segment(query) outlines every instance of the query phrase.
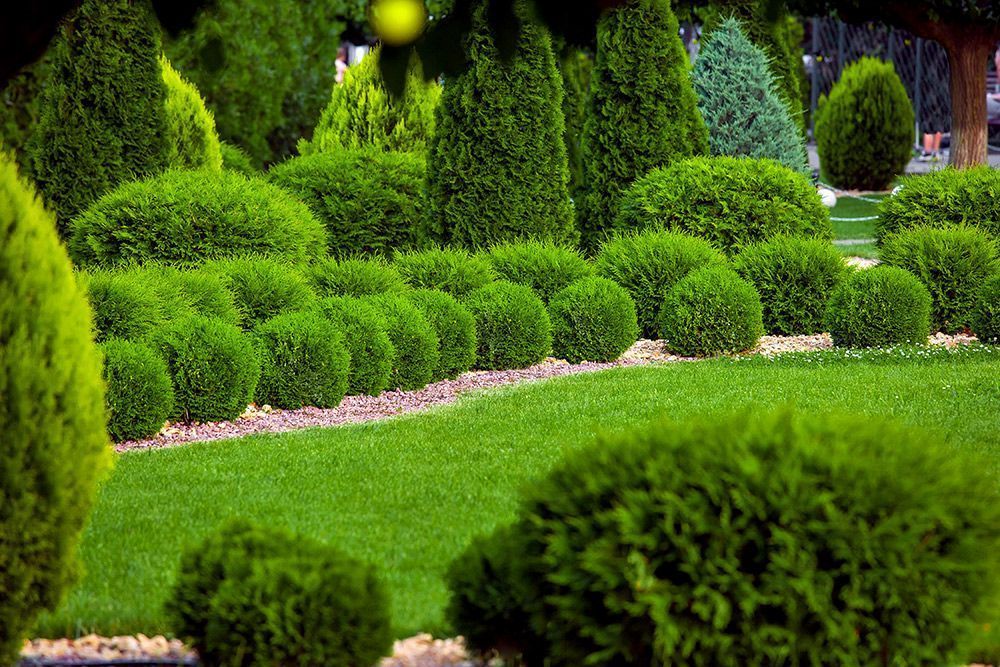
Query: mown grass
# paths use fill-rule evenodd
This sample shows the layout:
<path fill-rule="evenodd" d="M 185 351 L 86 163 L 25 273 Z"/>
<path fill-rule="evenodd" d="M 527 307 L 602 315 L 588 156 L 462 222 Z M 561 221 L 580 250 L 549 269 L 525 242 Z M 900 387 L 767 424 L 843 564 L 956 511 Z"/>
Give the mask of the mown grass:
<path fill-rule="evenodd" d="M 877 204 L 847 196 L 840 196 L 836 205 L 831 211 L 831 218 L 845 218 L 860 219 L 877 215 Z M 834 234 L 836 239 L 873 239 L 875 235 L 875 220 L 833 220 Z M 883 199 L 885 195 L 866 195 L 866 199 Z"/>
<path fill-rule="evenodd" d="M 978 348 L 961 353 L 909 350 L 887 354 L 840 352 L 788 356 L 780 360 L 727 360 L 627 369 L 571 377 L 486 393 L 433 412 L 359 426 L 264 436 L 122 455 L 104 488 L 81 547 L 87 574 L 59 611 L 41 620 L 37 634 L 50 636 L 94 630 L 103 633 L 170 632 L 161 607 L 174 575 L 180 551 L 228 518 L 239 516 L 317 536 L 380 566 L 392 594 L 394 629 L 401 636 L 419 630 L 446 631 L 442 611 L 447 598 L 441 574 L 472 536 L 513 518 L 518 489 L 550 468 L 560 457 L 590 442 L 598 430 L 618 429 L 668 414 L 677 418 L 792 403 L 809 412 L 847 411 L 886 416 L 934 429 L 960 446 L 984 451 L 1000 461 L 1000 351 Z"/>

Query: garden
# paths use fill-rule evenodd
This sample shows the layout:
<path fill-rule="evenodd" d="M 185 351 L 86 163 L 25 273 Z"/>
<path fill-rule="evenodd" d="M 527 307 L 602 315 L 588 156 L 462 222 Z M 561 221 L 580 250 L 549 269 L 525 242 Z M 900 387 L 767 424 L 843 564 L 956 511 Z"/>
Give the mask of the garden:
<path fill-rule="evenodd" d="M 957 111 L 953 165 L 921 175 L 905 173 L 915 150 L 913 103 L 892 63 L 865 56 L 848 65 L 809 119 L 803 104 L 800 18 L 819 11 L 861 12 L 856 3 L 632 0 L 570 4 L 518 0 L 198 1 L 186 9 L 144 0 L 84 0 L 51 16 L 52 39 L 1 85 L 0 146 L 0 665 L 306 665 L 342 667 L 660 665 L 1000 665 L 1000 173 L 975 158 L 979 135 Z M 1000 34 L 1000 10 L 930 1 L 942 24 L 975 21 Z M 684 32 L 697 23 L 701 32 L 693 58 Z M 821 169 L 808 165 L 813 140 Z"/>

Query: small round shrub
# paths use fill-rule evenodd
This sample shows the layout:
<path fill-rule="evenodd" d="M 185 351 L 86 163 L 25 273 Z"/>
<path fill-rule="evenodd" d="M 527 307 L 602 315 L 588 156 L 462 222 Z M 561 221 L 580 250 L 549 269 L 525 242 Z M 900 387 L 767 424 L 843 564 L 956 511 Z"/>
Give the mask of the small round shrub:
<path fill-rule="evenodd" d="M 388 264 L 381 258 L 363 259 L 359 258 L 341 259 L 325 259 L 304 267 L 303 272 L 308 281 L 320 296 L 347 296 L 360 297 L 406 291 L 406 285 L 395 267 Z"/>
<path fill-rule="evenodd" d="M 470 293 L 463 302 L 475 319 L 476 327 L 477 351 L 476 366 L 481 369 L 496 370 L 523 368 L 540 363 L 552 349 L 552 329 L 550 319 L 543 303 L 530 288 L 503 281 L 497 281 Z"/>
<path fill-rule="evenodd" d="M 172 413 L 174 405 L 174 395 L 167 367 L 162 358 L 151 348 L 143 344 L 117 339 L 109 339 L 101 345 L 104 356 L 104 378 L 106 389 L 105 397 L 108 416 L 108 433 L 116 442 L 150 437 L 158 433 Z"/>
<path fill-rule="evenodd" d="M 548 310 L 552 323 L 553 355 L 573 363 L 588 361 L 605 362 L 615 360 L 635 342 L 639 333 L 635 304 L 624 289 L 611 280 L 598 277 L 588 277 L 575 282 L 556 294 L 549 303 Z"/>
<path fill-rule="evenodd" d="M 319 314 L 298 312 L 279 315 L 256 326 L 253 332 L 261 362 L 261 376 L 255 392 L 256 402 L 282 408 L 294 409 L 306 406 L 325 408 L 337 407 L 346 393 L 350 366 L 350 357 L 340 330 Z"/>
<path fill-rule="evenodd" d="M 326 226 L 330 254 L 339 257 L 361 254 L 385 254 L 419 245 L 426 212 L 424 157 L 415 154 L 375 151 L 340 150 L 332 153 L 320 153 L 291 159 L 271 169 L 267 174 L 270 180 L 295 195 L 309 206 L 318 220 Z"/>
<path fill-rule="evenodd" d="M 884 264 L 905 269 L 917 277 L 928 290 L 932 298 L 931 317 L 931 328 L 949 333 L 959 332 L 969 327 L 979 291 L 984 283 L 998 268 L 997 246 L 986 232 L 970 226 L 956 226 L 949 228 L 917 227 L 892 234 L 884 240 L 879 256 Z"/>
<path fill-rule="evenodd" d="M 723 264 L 727 259 L 706 240 L 675 232 L 648 230 L 643 232 L 623 234 L 605 243 L 594 262 L 598 274 L 617 283 L 627 291 L 635 303 L 641 334 L 648 338 L 656 338 L 659 333 L 659 314 L 666 296 L 675 284 L 693 270 L 707 266 Z"/>
<path fill-rule="evenodd" d="M 220 141 L 220 147 L 223 169 L 242 174 L 248 177 L 256 176 L 260 173 L 249 154 L 241 148 L 235 145 L 225 141 Z"/>
<path fill-rule="evenodd" d="M 325 254 L 326 234 L 322 224 L 313 217 L 307 206 L 276 186 L 229 171 L 173 170 L 148 179 L 126 183 L 107 193 L 71 222 L 70 254 L 77 265 L 86 267 L 101 266 L 106 267 L 153 261 L 182 265 L 196 265 L 206 260 L 254 253 L 299 261 Z"/>
<path fill-rule="evenodd" d="M 433 248 L 427 250 L 397 254 L 394 259 L 394 265 L 408 285 L 414 288 L 436 289 L 460 298 L 475 290 L 488 284 L 495 279 L 495 275 L 488 261 L 482 257 L 471 255 L 464 250 L 457 249 Z"/>
<path fill-rule="evenodd" d="M 165 322 L 167 318 L 156 284 L 142 279 L 137 273 L 101 270 L 79 275 L 94 314 L 95 340 L 101 342 L 112 337 L 135 340 L 143 338 Z"/>
<path fill-rule="evenodd" d="M 727 267 L 707 267 L 691 273 L 675 285 L 667 295 L 661 312 L 660 331 L 668 349 L 677 354 L 687 356 L 708 356 L 743 352 L 754 348 L 764 332 L 760 297 L 752 285 Z"/>
<path fill-rule="evenodd" d="M 574 282 L 593 275 L 594 269 L 577 251 L 571 248 L 542 241 L 527 240 L 520 242 L 510 242 L 492 247 L 485 256 L 499 279 L 529 287 L 547 304 L 555 294 Z"/>
<path fill-rule="evenodd" d="M 832 240 L 833 234 L 828 210 L 806 176 L 769 159 L 718 157 L 692 158 L 652 172 L 636 181 L 622 196 L 620 210 L 615 226 L 619 229 L 661 228 L 685 232 L 705 239 L 731 255 L 747 244 L 768 240 L 777 236 L 808 236 Z"/>
<path fill-rule="evenodd" d="M 423 312 L 403 295 L 390 293 L 377 296 L 366 297 L 365 301 L 378 309 L 385 319 L 389 338 L 396 353 L 394 358 L 388 386 L 390 389 L 415 390 L 426 386 L 432 379 L 439 363 L 439 341 L 432 326 Z"/>
<path fill-rule="evenodd" d="M 307 309 L 314 301 L 316 297 L 305 278 L 296 267 L 277 260 L 260 257 L 217 260 L 205 264 L 200 270 L 211 275 L 218 276 L 234 298 L 244 328 L 248 330 L 277 315 Z"/>
<path fill-rule="evenodd" d="M 469 310 L 450 295 L 438 290 L 418 289 L 407 293 L 406 297 L 420 309 L 436 333 L 439 343 L 439 360 L 431 381 L 455 378 L 470 369 L 475 362 L 477 351 L 476 328 L 475 320 Z"/>
<path fill-rule="evenodd" d="M 388 323 L 379 309 L 359 299 L 350 297 L 327 297 L 317 301 L 313 309 L 331 322 L 343 333 L 346 348 L 350 356 L 350 365 L 347 394 L 352 395 L 378 395 L 388 387 L 396 353 L 388 334 Z"/>
<path fill-rule="evenodd" d="M 180 270 L 164 267 L 153 271 L 153 277 L 159 281 L 157 287 L 165 303 L 172 299 L 179 305 L 175 313 L 184 312 L 215 318 L 234 325 L 241 324 L 241 316 L 233 293 L 228 289 L 222 276 L 214 273 L 198 270 Z"/>
<path fill-rule="evenodd" d="M 780 335 L 813 334 L 823 331 L 826 307 L 833 290 L 846 278 L 850 271 L 837 249 L 827 241 L 789 237 L 781 237 L 770 241 L 745 247 L 735 259 L 734 268 L 742 277 L 753 285 L 759 294 L 763 308 L 763 320 L 766 333 Z"/>
<path fill-rule="evenodd" d="M 972 330 L 979 340 L 985 343 L 996 344 L 1000 345 L 1000 273 L 986 281 L 979 291 L 978 298 L 972 317 Z"/>
<path fill-rule="evenodd" d="M 158 332 L 153 341 L 168 366 L 174 389 L 175 403 L 172 417 L 179 419 L 204 422 L 234 419 L 242 414 L 252 400 L 260 375 L 260 363 L 252 342 L 236 327 L 221 321 L 199 316 L 193 316 L 173 322 Z"/>
<path fill-rule="evenodd" d="M 213 115 L 207 108 L 197 88 L 181 76 L 166 57 L 161 54 L 160 59 L 161 74 L 165 91 L 165 117 L 167 136 L 168 165 L 173 168 L 221 170 L 223 165 L 222 153 Z"/>
<path fill-rule="evenodd" d="M 926 344 L 930 326 L 931 296 L 919 279 L 904 269 L 888 266 L 880 266 L 855 272 L 835 290 L 831 296 L 826 313 L 826 323 L 835 345 L 856 348 L 889 346 L 903 344 Z"/>

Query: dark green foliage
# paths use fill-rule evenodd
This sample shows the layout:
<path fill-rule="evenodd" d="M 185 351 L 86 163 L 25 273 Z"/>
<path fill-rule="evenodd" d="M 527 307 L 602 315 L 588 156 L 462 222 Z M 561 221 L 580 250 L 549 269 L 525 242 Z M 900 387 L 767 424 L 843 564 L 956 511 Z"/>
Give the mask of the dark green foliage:
<path fill-rule="evenodd" d="M 236 327 L 221 321 L 200 316 L 192 316 L 172 322 L 158 333 L 152 340 L 167 364 L 174 388 L 175 405 L 172 417 L 189 421 L 203 422 L 235 419 L 243 413 L 253 397 L 260 375 L 260 364 L 256 350 L 250 340 Z"/>
<path fill-rule="evenodd" d="M 588 361 L 604 362 L 616 360 L 636 341 L 639 333 L 635 305 L 625 290 L 613 281 L 598 277 L 588 277 L 575 282 L 556 294 L 548 305 L 548 311 L 552 322 L 553 344 L 553 355 L 573 363 Z"/>
<path fill-rule="evenodd" d="M 256 402 L 281 408 L 294 409 L 306 406 L 329 408 L 338 406 L 347 390 L 351 358 L 345 345 L 344 336 L 338 328 L 319 314 L 303 312 L 293 312 L 276 316 L 256 326 L 253 331 L 261 362 L 261 376 L 255 392 Z"/>
<path fill-rule="evenodd" d="M 485 256 L 499 279 L 531 287 L 546 304 L 558 292 L 577 280 L 593 275 L 594 269 L 575 249 L 546 242 L 528 241 L 502 244 L 491 248 Z"/>
<path fill-rule="evenodd" d="M 244 328 L 248 330 L 277 315 L 307 309 L 314 301 L 316 296 L 309 284 L 297 268 L 281 261 L 258 257 L 212 261 L 204 265 L 201 271 L 218 276 L 234 298 Z"/>
<path fill-rule="evenodd" d="M 905 89 L 892 64 L 874 58 L 864 57 L 845 67 L 839 80 L 817 110 L 815 118 L 815 134 L 823 176 L 838 188 L 866 190 L 886 190 L 896 176 L 903 173 L 912 156 L 914 113 Z"/>
<path fill-rule="evenodd" d="M 338 261 L 333 259 L 322 260 L 311 265 L 304 267 L 303 272 L 308 281 L 320 296 L 350 296 L 359 297 L 406 291 L 406 285 L 396 268 L 378 257 L 369 259 L 349 258 Z"/>
<path fill-rule="evenodd" d="M 972 319 L 972 330 L 979 340 L 985 343 L 1000 344 L 1000 273 L 989 279 L 980 289 L 977 302 Z"/>
<path fill-rule="evenodd" d="M 727 253 L 735 253 L 744 245 L 783 235 L 832 239 L 833 233 L 828 210 L 805 175 L 794 172 L 771 159 L 721 157 L 697 158 L 677 163 L 665 169 L 656 170 L 638 181 L 622 196 L 621 207 L 616 226 L 621 229 L 641 229 L 655 227 L 684 231 L 706 239 Z"/>
<path fill-rule="evenodd" d="M 206 108 L 197 88 L 179 74 L 165 57 L 160 56 L 161 73 L 165 88 L 166 123 L 168 135 L 168 166 L 178 168 L 221 170 L 223 163 L 222 154 L 213 116 Z"/>
<path fill-rule="evenodd" d="M 513 238 L 540 237 L 560 242 L 573 241 L 576 237 L 568 186 L 569 180 L 562 110 L 563 92 L 548 33 L 527 16 L 525 4 L 519 0 L 515 6 L 522 24 L 511 58 L 503 62 L 486 21 L 487 0 L 476 0 L 473 12 L 473 28 L 466 40 L 469 67 L 446 84 L 437 113 L 436 132 L 429 148 L 428 179 L 432 216 L 429 236 L 434 240 L 477 248 Z"/>
<path fill-rule="evenodd" d="M 41 110 L 41 100 L 44 83 L 48 80 L 51 64 L 51 48 L 37 61 L 23 68 L 13 77 L 0 85 L 0 144 L 13 153 L 22 174 L 30 178 L 31 173 L 31 156 L 28 150 L 31 135 L 37 125 Z"/>
<path fill-rule="evenodd" d="M 881 266 L 854 273 L 832 293 L 826 313 L 826 324 L 835 345 L 845 347 L 884 347 L 902 344 L 925 345 L 930 328 L 931 296 L 919 279 L 904 269 L 890 266 Z"/>
<path fill-rule="evenodd" d="M 673 286 L 690 272 L 702 267 L 725 264 L 725 257 L 708 242 L 682 233 L 650 230 L 634 234 L 623 235 L 605 243 L 595 261 L 596 273 L 617 283 L 627 291 L 635 303 L 641 334 L 648 338 L 656 338 L 659 333 L 659 314 L 664 300 Z"/>
<path fill-rule="evenodd" d="M 950 333 L 960 332 L 970 326 L 979 291 L 988 278 L 1000 268 L 996 245 L 987 233 L 974 227 L 955 226 L 950 228 L 918 227 L 897 232 L 885 238 L 879 255 L 882 263 L 905 269 L 917 277 L 928 290 L 932 298 L 931 317 L 931 329 Z"/>
<path fill-rule="evenodd" d="M 136 272 L 112 271 L 97 271 L 89 274 L 80 274 L 80 282 L 86 293 L 94 314 L 93 320 L 96 341 L 100 342 L 113 337 L 137 340 L 143 338 L 165 322 L 168 315 L 155 282 L 149 281 Z"/>
<path fill-rule="evenodd" d="M 29 185 L 19 177 L 11 156 L 0 153 L 0 388 L 0 498 L 0 664 L 13 664 L 38 612 L 54 609 L 77 576 L 76 544 L 95 496 L 97 482 L 109 465 L 100 356 L 92 340 L 92 316 L 82 289 L 76 283 L 69 260 L 55 232 L 55 221 Z"/>
<path fill-rule="evenodd" d="M 412 390 L 420 389 L 431 382 L 440 360 L 439 342 L 433 327 L 421 310 L 401 294 L 386 293 L 381 295 L 365 297 L 365 301 L 378 309 L 385 319 L 389 338 L 396 352 L 388 385 L 389 389 Z"/>
<path fill-rule="evenodd" d="M 559 56 L 559 68 L 562 76 L 564 93 L 563 102 L 563 112 L 565 120 L 565 130 L 564 134 L 570 178 L 569 187 L 573 199 L 578 202 L 585 193 L 584 169 L 582 143 L 584 128 L 587 119 L 588 97 L 593 66 L 593 57 L 587 52 L 571 47 L 564 47 Z"/>
<path fill-rule="evenodd" d="M 235 145 L 225 141 L 220 141 L 220 149 L 222 160 L 222 165 L 224 169 L 240 173 L 246 176 L 254 176 L 259 174 L 259 171 L 248 154 L 241 148 Z"/>
<path fill-rule="evenodd" d="M 312 215 L 307 206 L 276 186 L 259 179 L 251 179 L 230 171 L 215 172 L 175 170 L 150 179 L 127 183 L 105 195 L 72 222 L 69 249 L 75 262 L 84 266 L 109 266 L 158 261 L 183 265 L 195 265 L 206 260 L 255 253 L 299 261 L 325 254 L 326 236 L 323 226 Z"/>
<path fill-rule="evenodd" d="M 159 172 L 168 165 L 168 150 L 164 84 L 159 70 L 160 40 L 157 23 L 145 0 L 86 0 L 66 23 L 53 48 L 51 67 L 41 103 L 41 116 L 31 138 L 32 174 L 48 205 L 55 210 L 60 231 L 65 236 L 70 220 L 117 183 Z"/>
<path fill-rule="evenodd" d="M 530 288 L 503 281 L 497 281 L 470 293 L 463 302 L 475 318 L 478 349 L 475 367 L 486 370 L 501 370 L 523 368 L 539 363 L 548 355 L 552 347 L 551 322 L 544 304 Z"/>
<path fill-rule="evenodd" d="M 682 356 L 709 356 L 738 353 L 754 349 L 764 332 L 761 300 L 753 285 L 743 279 L 728 267 L 717 266 L 703 268 L 691 273 L 676 284 L 667 295 L 660 314 L 660 333 L 670 351 Z"/>
<path fill-rule="evenodd" d="M 340 149 L 335 152 L 314 154 L 289 160 L 268 171 L 270 180 L 295 195 L 309 206 L 316 218 L 326 225 L 330 254 L 340 257 L 358 254 L 390 254 L 394 251 L 419 245 L 425 217 L 425 167 L 423 157 L 415 154 Z"/>
<path fill-rule="evenodd" d="M 118 339 L 111 339 L 103 342 L 105 394 L 108 417 L 108 433 L 114 441 L 148 438 L 157 434 L 172 413 L 174 405 L 173 391 L 167 367 L 162 358 L 147 345 Z"/>
<path fill-rule="evenodd" d="M 764 243 L 748 245 L 734 260 L 734 269 L 755 287 L 760 296 L 763 308 L 763 323 L 767 333 L 781 335 L 813 334 L 824 331 L 824 318 L 828 301 L 833 291 L 850 273 L 841 255 L 833 245 L 826 241 L 789 237 L 780 237 Z"/>
<path fill-rule="evenodd" d="M 489 261 L 482 257 L 471 255 L 464 250 L 455 248 L 432 248 L 425 250 L 397 254 L 394 259 L 395 267 L 410 287 L 436 289 L 460 298 L 492 281 L 496 278 Z"/>
<path fill-rule="evenodd" d="M 587 195 L 577 204 L 582 246 L 593 251 L 614 227 L 622 193 L 636 180 L 652 170 L 690 156 L 707 154 L 709 150 L 708 133 L 697 107 L 697 101 L 690 79 L 688 58 L 679 37 L 677 20 L 671 10 L 669 0 L 629 0 L 621 6 L 606 13 L 598 26 L 597 55 L 592 76 L 588 118 L 584 132 L 583 145 Z"/>
<path fill-rule="evenodd" d="M 419 289 L 406 293 L 406 297 L 421 310 L 433 328 L 439 341 L 439 360 L 431 381 L 455 378 L 470 369 L 476 360 L 477 346 L 475 321 L 471 313 L 452 296 L 442 291 L 430 289 Z"/>
<path fill-rule="evenodd" d="M 388 323 L 379 309 L 357 298 L 336 296 L 320 299 L 312 308 L 334 324 L 343 333 L 345 345 L 350 356 L 350 365 L 347 394 L 352 395 L 378 395 L 388 387 L 396 351 L 388 335 Z"/>

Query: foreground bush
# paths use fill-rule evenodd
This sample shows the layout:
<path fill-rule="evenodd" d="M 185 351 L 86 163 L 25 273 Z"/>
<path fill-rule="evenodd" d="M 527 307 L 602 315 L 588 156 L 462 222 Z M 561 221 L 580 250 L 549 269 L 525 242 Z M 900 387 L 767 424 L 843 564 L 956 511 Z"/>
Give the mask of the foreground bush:
<path fill-rule="evenodd" d="M 444 292 L 428 289 L 418 289 L 406 294 L 407 298 L 419 308 L 433 328 L 438 339 L 439 360 L 432 377 L 432 381 L 455 378 L 470 369 L 475 362 L 477 353 L 476 324 L 472 314 L 452 296 Z"/>
<path fill-rule="evenodd" d="M 168 164 L 172 168 L 222 170 L 223 156 L 213 117 L 206 107 L 197 88 L 179 74 L 162 54 L 160 60 L 161 74 L 165 88 L 165 94 Z"/>
<path fill-rule="evenodd" d="M 394 266 L 390 266 L 382 259 L 377 257 L 370 259 L 353 258 L 338 260 L 330 259 L 322 260 L 303 268 L 303 274 L 319 296 L 348 296 L 359 297 L 389 293 L 403 292 L 407 288 L 402 277 Z"/>
<path fill-rule="evenodd" d="M 634 303 L 625 290 L 613 281 L 598 277 L 588 277 L 575 282 L 557 293 L 549 303 L 548 310 L 552 324 L 554 356 L 575 363 L 586 361 L 606 362 L 618 359 L 638 338 L 639 330 Z"/>
<path fill-rule="evenodd" d="M 503 281 L 498 281 L 470 293 L 463 302 L 475 318 L 478 349 L 476 363 L 477 368 L 488 370 L 499 370 L 524 368 L 541 362 L 552 349 L 551 322 L 544 305 L 530 288 Z"/>
<path fill-rule="evenodd" d="M 904 269 L 888 266 L 881 266 L 854 273 L 832 293 L 826 313 L 826 323 L 835 345 L 846 347 L 877 347 L 904 344 L 925 345 L 930 329 L 931 296 L 920 280 Z"/>
<path fill-rule="evenodd" d="M 426 250 L 397 254 L 394 259 L 394 266 L 403 277 L 407 284 L 415 288 L 437 289 L 457 297 L 463 297 L 472 291 L 488 284 L 494 280 L 495 276 L 489 262 L 479 256 L 470 255 L 466 250 L 446 248 L 432 248 Z"/>
<path fill-rule="evenodd" d="M 108 433 L 114 441 L 120 441 L 146 438 L 156 435 L 173 412 L 174 404 L 173 390 L 167 367 L 162 358 L 151 348 L 143 344 L 117 339 L 110 339 L 101 346 L 104 357 L 104 374 L 108 420 Z"/>
<path fill-rule="evenodd" d="M 113 337 L 138 340 L 151 333 L 165 322 L 168 316 L 156 284 L 146 280 L 137 272 L 97 271 L 80 275 L 80 283 L 85 291 L 94 314 L 93 318 L 96 342 L 100 342 Z"/>
<path fill-rule="evenodd" d="M 315 299 L 315 295 L 306 280 L 296 268 L 281 261 L 258 257 L 223 260 L 208 263 L 202 267 L 201 272 L 218 277 L 233 296 L 245 329 L 250 329 L 277 315 L 306 309 Z"/>
<path fill-rule="evenodd" d="M 439 341 L 434 329 L 423 312 L 403 295 L 388 293 L 380 295 L 367 297 L 366 302 L 377 308 L 384 318 L 387 325 L 387 333 L 395 351 L 388 389 L 413 390 L 422 388 L 432 381 L 440 360 Z"/>
<path fill-rule="evenodd" d="M 593 267 L 575 250 L 568 247 L 540 241 L 523 241 L 498 245 L 491 248 L 485 256 L 496 274 L 500 279 L 530 287 L 546 304 L 557 293 L 576 281 L 594 275 Z"/>
<path fill-rule="evenodd" d="M 350 357 L 347 393 L 351 395 L 378 395 L 388 387 L 396 352 L 388 334 L 388 322 L 378 308 L 357 298 L 336 296 L 320 299 L 311 309 L 324 317 L 343 333 L 345 346 Z"/>
<path fill-rule="evenodd" d="M 1000 344 L 1000 273 L 989 279 L 980 289 L 972 318 L 972 330 L 979 340 L 985 343 Z"/>

